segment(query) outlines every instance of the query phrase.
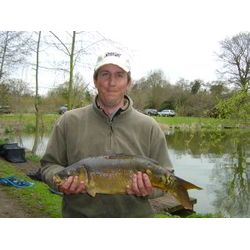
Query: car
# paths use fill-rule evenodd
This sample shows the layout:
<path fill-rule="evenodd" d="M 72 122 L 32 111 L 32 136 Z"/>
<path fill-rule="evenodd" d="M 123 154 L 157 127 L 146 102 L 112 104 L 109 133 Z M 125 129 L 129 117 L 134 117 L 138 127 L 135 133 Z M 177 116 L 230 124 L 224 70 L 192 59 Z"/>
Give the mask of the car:
<path fill-rule="evenodd" d="M 10 106 L 1 106 L 0 104 L 0 113 L 4 114 L 8 114 L 12 112 L 11 111 Z"/>
<path fill-rule="evenodd" d="M 158 113 L 157 109 L 145 109 L 144 112 L 144 114 L 152 116 L 157 116 L 158 114 Z"/>
<path fill-rule="evenodd" d="M 158 113 L 159 116 L 174 117 L 176 114 L 174 110 L 168 109 L 164 109 L 166 110 L 163 110 L 159 112 Z"/>

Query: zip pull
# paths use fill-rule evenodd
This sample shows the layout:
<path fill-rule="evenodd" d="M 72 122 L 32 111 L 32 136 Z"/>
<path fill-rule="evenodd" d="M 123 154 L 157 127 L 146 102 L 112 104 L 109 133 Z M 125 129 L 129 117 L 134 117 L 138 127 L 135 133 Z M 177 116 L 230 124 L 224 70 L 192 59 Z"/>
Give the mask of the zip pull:
<path fill-rule="evenodd" d="M 112 120 L 109 120 L 109 124 L 111 131 L 112 133 L 113 131 L 113 125 L 112 127 L 113 123 Z"/>

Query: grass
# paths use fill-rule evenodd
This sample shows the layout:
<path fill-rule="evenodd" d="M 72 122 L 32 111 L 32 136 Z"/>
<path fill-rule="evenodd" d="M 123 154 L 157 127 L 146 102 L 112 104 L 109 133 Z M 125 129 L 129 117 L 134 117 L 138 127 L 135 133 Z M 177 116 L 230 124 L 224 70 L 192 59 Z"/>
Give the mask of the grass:
<path fill-rule="evenodd" d="M 20 131 L 20 130 L 24 132 L 31 133 L 35 131 L 35 114 L 33 113 L 28 113 L 24 114 L 1 114 L 0 117 L 0 124 L 3 129 L 4 129 L 5 133 L 11 133 L 16 131 Z M 56 120 L 58 119 L 59 115 L 57 114 L 42 114 L 41 125 L 44 132 L 50 132 Z"/>
<path fill-rule="evenodd" d="M 155 213 L 154 218 L 217 218 L 219 217 L 211 214 L 199 214 L 195 213 L 192 215 L 184 216 L 174 215 L 166 213 L 159 213 L 161 214 L 156 214 Z"/>
<path fill-rule="evenodd" d="M 182 211 L 177 212 L 177 214 L 171 214 L 167 212 L 158 213 L 154 215 L 154 218 L 221 218 L 222 216 L 218 214 L 213 214 L 209 213 L 205 214 L 195 213 L 197 212 L 192 212 L 184 210 Z"/>
<path fill-rule="evenodd" d="M 57 195 L 50 193 L 47 185 L 41 182 L 33 180 L 27 176 L 22 172 L 10 164 L 0 159 L 0 177 L 14 176 L 18 179 L 35 183 L 33 186 L 24 188 L 18 188 L 7 186 L 0 186 L 1 190 L 5 192 L 12 198 L 16 200 L 18 204 L 22 206 L 26 212 L 32 215 L 32 217 L 39 217 L 56 218 L 61 217 L 61 197 Z"/>
<path fill-rule="evenodd" d="M 26 152 L 26 159 L 31 161 L 35 163 L 39 163 L 41 159 L 42 158 L 36 155 L 31 152 Z"/>
<path fill-rule="evenodd" d="M 20 114 L 12 113 L 10 114 L 1 114 L 0 117 L 0 121 L 22 121 L 26 123 L 30 123 L 28 122 L 34 123 L 35 121 L 35 113 L 30 113 Z M 54 114 L 50 113 L 52 114 L 43 114 L 43 118 L 44 122 L 49 123 L 54 123 L 55 121 L 59 116 L 58 114 Z"/>
<path fill-rule="evenodd" d="M 198 125 L 202 127 L 211 128 L 217 128 L 218 126 L 222 126 L 230 124 L 232 125 L 236 123 L 235 122 L 231 120 L 223 119 L 208 118 L 202 117 L 183 117 L 179 116 L 173 117 L 161 117 L 157 116 L 153 118 L 158 122 L 162 124 L 165 124 L 170 126 L 177 125 L 181 126 L 184 125 L 192 127 Z"/>
<path fill-rule="evenodd" d="M 166 117 L 154 116 L 154 119 L 161 124 L 169 126 L 173 126 L 181 128 L 215 128 L 227 126 L 237 127 L 244 124 L 239 124 L 239 121 L 232 120 L 226 119 L 222 119 L 199 117 L 184 117 L 180 116 L 172 117 Z M 29 113 L 25 114 L 0 114 L 0 123 L 1 127 L 6 131 L 4 132 L 10 133 L 14 132 L 14 128 L 26 132 L 30 133 L 34 132 L 35 128 L 35 113 Z M 44 132 L 50 132 L 55 122 L 59 117 L 59 115 L 55 113 L 49 114 L 42 114 L 42 126 Z"/>

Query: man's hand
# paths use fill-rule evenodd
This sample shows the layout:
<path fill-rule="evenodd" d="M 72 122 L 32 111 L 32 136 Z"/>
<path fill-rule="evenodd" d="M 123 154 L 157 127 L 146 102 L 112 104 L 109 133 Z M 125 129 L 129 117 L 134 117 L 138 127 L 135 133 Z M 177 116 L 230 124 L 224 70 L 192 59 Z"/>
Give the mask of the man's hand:
<path fill-rule="evenodd" d="M 127 189 L 127 193 L 130 194 L 132 194 L 138 196 L 147 196 L 153 193 L 153 188 L 149 178 L 147 174 L 140 172 L 139 172 L 133 176 L 132 185 L 131 187 Z"/>
<path fill-rule="evenodd" d="M 77 194 L 86 192 L 86 187 L 83 181 L 80 181 L 78 176 L 70 176 L 66 181 L 61 184 L 58 188 L 59 191 L 64 193 L 67 194 Z"/>

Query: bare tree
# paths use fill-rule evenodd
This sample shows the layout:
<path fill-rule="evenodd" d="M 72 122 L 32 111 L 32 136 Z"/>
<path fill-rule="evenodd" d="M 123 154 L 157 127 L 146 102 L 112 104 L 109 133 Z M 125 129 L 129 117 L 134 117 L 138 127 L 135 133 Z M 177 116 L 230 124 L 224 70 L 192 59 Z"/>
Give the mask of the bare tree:
<path fill-rule="evenodd" d="M 39 132 L 39 92 L 38 94 L 39 84 L 38 78 L 39 72 L 39 55 L 40 45 L 41 35 L 41 31 L 39 31 L 38 36 L 37 44 L 36 57 L 36 88 L 35 103 L 35 107 L 36 113 L 35 111 L 36 119 L 35 133 L 35 137 L 34 144 L 32 149 L 32 153 L 36 153 L 37 148 L 38 144 Z"/>
<path fill-rule="evenodd" d="M 1 32 L 0 33 L 0 81 L 3 77 L 3 76 L 7 75 L 14 66 L 20 65 L 24 61 L 26 57 L 30 52 L 29 48 L 30 34 L 27 32 L 4 31 L 3 31 Z"/>
<path fill-rule="evenodd" d="M 69 109 L 72 109 L 72 102 L 73 104 L 72 100 L 72 96 L 73 82 L 74 66 L 74 57 L 75 47 L 76 31 L 73 31 L 72 38 L 71 48 L 70 59 L 70 72 L 69 83 L 68 104 Z"/>
<path fill-rule="evenodd" d="M 91 55 L 95 54 L 96 50 L 99 50 L 99 46 L 102 45 L 105 47 L 110 47 L 118 49 L 125 49 L 120 44 L 113 41 L 104 37 L 103 35 L 98 32 L 83 32 L 85 31 L 79 32 L 73 31 L 72 33 L 66 32 L 60 36 L 51 31 L 50 32 L 56 40 L 58 42 L 53 42 L 54 47 L 55 47 L 65 55 L 67 56 L 67 60 L 63 66 L 57 67 L 69 74 L 68 87 L 68 109 L 72 109 L 74 101 L 73 102 L 74 95 L 73 97 L 74 87 L 74 80 L 76 72 L 78 67 L 82 68 L 87 66 L 87 55 Z M 70 41 L 68 40 L 70 36 Z M 84 60 L 80 60 L 84 58 Z"/>
<path fill-rule="evenodd" d="M 68 94 L 68 98 L 67 102 L 68 108 L 69 110 L 73 108 L 73 103 L 72 99 L 73 91 L 73 81 L 74 71 L 75 57 L 77 57 L 75 50 L 76 42 L 76 31 L 73 31 L 72 34 L 72 39 L 70 44 L 71 48 L 68 48 L 68 47 L 64 41 L 63 43 L 63 40 L 59 38 L 60 37 L 53 32 L 51 30 L 50 32 L 59 42 L 61 46 L 54 44 L 57 48 L 58 49 L 63 51 L 69 58 L 69 75 Z M 82 51 L 78 51 L 77 54 L 78 54 Z"/>
<path fill-rule="evenodd" d="M 240 33 L 236 35 L 231 38 L 228 38 L 220 42 L 222 52 L 218 55 L 219 59 L 223 62 L 223 70 L 218 72 L 227 77 L 229 82 L 239 87 L 244 91 L 248 91 L 250 86 L 249 84 L 250 82 L 250 31 L 245 33 Z"/>
<path fill-rule="evenodd" d="M 74 83 L 72 91 L 73 98 L 72 99 L 73 103 L 72 103 L 74 107 L 80 107 L 84 106 L 84 104 L 88 103 L 87 97 L 87 90 L 88 84 L 86 84 L 82 76 L 78 73 L 75 73 L 73 81 Z M 48 99 L 47 98 L 46 103 L 51 97 L 54 101 L 54 103 L 57 103 L 57 106 L 62 104 L 63 103 L 67 103 L 68 96 L 68 92 L 69 86 L 68 88 L 69 82 L 67 81 L 50 90 L 47 95 Z"/>

